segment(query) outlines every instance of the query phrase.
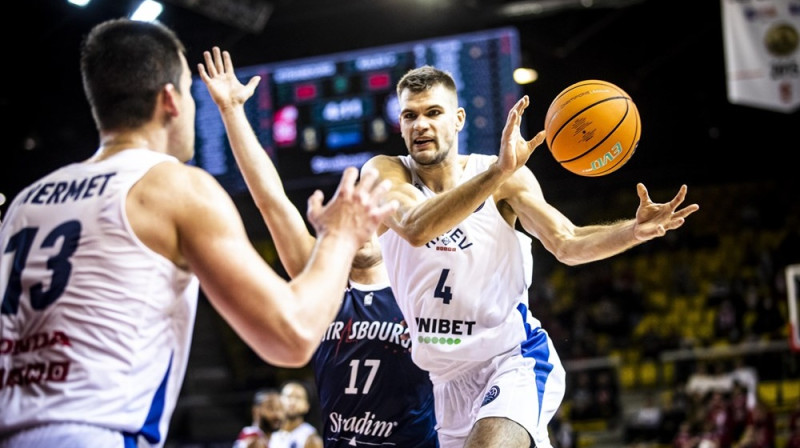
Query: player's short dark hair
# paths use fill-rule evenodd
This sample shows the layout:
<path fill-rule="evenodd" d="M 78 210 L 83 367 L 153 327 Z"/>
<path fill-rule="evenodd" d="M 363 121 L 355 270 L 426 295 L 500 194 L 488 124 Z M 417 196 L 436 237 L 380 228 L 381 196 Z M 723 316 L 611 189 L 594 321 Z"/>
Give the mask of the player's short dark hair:
<path fill-rule="evenodd" d="M 106 20 L 95 26 L 82 42 L 80 61 L 84 90 L 91 107 L 98 130 L 120 130 L 136 128 L 152 118 L 158 93 L 169 82 L 178 88 L 183 68 L 180 54 L 185 53 L 185 48 L 174 32 L 161 23 L 136 21 L 125 18 Z"/>
<path fill-rule="evenodd" d="M 414 93 L 422 92 L 428 90 L 437 85 L 442 85 L 448 89 L 455 93 L 457 89 L 453 76 L 448 72 L 429 65 L 425 65 L 408 71 L 399 81 L 397 85 L 397 93 L 399 97 L 402 91 L 407 89 Z"/>

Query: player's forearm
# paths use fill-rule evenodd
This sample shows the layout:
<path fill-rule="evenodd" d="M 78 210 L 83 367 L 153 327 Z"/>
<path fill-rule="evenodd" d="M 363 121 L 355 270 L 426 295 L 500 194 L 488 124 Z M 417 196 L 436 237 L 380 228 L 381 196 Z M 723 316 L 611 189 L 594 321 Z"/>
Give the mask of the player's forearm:
<path fill-rule="evenodd" d="M 272 238 L 280 260 L 290 277 L 294 278 L 302 272 L 310 258 L 315 244 L 315 237 L 310 234 L 302 217 L 288 197 L 284 196 L 276 203 L 259 206 Z"/>
<path fill-rule="evenodd" d="M 314 243 L 313 237 L 309 232 L 302 217 L 286 195 L 282 182 L 274 165 L 258 140 L 247 119 L 243 106 L 235 106 L 220 111 L 229 139 L 234 157 L 257 207 L 258 207 L 272 236 L 280 259 L 290 276 L 294 277 L 301 272 L 309 258 Z"/>
<path fill-rule="evenodd" d="M 570 265 L 575 265 L 605 259 L 623 252 L 641 243 L 634 235 L 635 220 L 631 219 L 604 225 L 596 225 L 575 227 L 574 236 L 563 243 L 556 256 L 559 260 Z"/>
<path fill-rule="evenodd" d="M 308 357 L 313 353 L 322 335 L 334 318 L 341 304 L 342 296 L 345 290 L 353 258 L 359 247 L 358 241 L 349 235 L 329 233 L 319 237 L 306 267 L 290 284 L 298 301 L 296 309 L 298 313 L 296 321 L 298 328 L 294 331 L 303 334 L 302 340 L 307 341 Z"/>
<path fill-rule="evenodd" d="M 226 130 L 233 154 L 239 168 L 256 203 L 269 203 L 275 200 L 274 197 L 284 195 L 283 185 L 277 172 L 269 157 L 256 136 L 247 118 L 243 105 L 239 105 L 219 110 Z"/>
<path fill-rule="evenodd" d="M 428 199 L 401 213 L 401 220 L 397 223 L 402 236 L 413 245 L 418 246 L 425 244 L 453 228 L 465 219 L 487 200 L 508 177 L 498 169 L 492 167 L 453 189 L 440 193 L 433 197 Z"/>

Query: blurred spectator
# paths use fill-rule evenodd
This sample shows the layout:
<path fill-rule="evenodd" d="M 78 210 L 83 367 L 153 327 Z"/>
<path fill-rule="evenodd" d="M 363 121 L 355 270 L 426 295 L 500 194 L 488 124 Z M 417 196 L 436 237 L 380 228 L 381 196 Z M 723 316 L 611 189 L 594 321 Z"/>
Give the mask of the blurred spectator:
<path fill-rule="evenodd" d="M 740 324 L 740 316 L 730 297 L 725 297 L 718 306 L 714 321 L 714 332 L 716 337 L 731 343 L 736 343 L 742 340 L 742 330 Z"/>
<path fill-rule="evenodd" d="M 734 367 L 730 374 L 730 376 L 734 385 L 737 383 L 744 387 L 746 392 L 746 403 L 748 409 L 752 409 L 755 407 L 757 399 L 758 373 L 757 369 L 754 367 L 746 364 L 744 357 L 740 356 L 735 358 L 734 363 Z"/>
<path fill-rule="evenodd" d="M 656 441 L 659 437 L 659 433 L 662 423 L 662 410 L 653 393 L 647 395 L 644 403 L 635 412 L 630 418 L 625 427 L 625 443 L 651 442 Z"/>
<path fill-rule="evenodd" d="M 662 405 L 662 422 L 659 430 L 658 443 L 665 445 L 669 444 L 681 430 L 688 417 L 687 411 L 688 407 L 688 400 L 682 387 L 672 389 L 666 397 Z M 690 428 L 687 424 L 686 429 Z"/>
<path fill-rule="evenodd" d="M 577 381 L 571 394 L 572 402 L 570 417 L 574 420 L 582 420 L 594 418 L 593 412 L 594 410 L 593 389 L 591 383 L 591 375 L 586 371 L 580 371 L 577 375 Z"/>
<path fill-rule="evenodd" d="M 784 448 L 800 448 L 800 401 L 798 401 L 789 416 L 789 434 L 787 442 Z"/>
<path fill-rule="evenodd" d="M 574 448 L 576 445 L 577 436 L 571 423 L 564 415 L 563 406 L 557 410 L 557 411 L 550 423 L 550 430 L 553 448 Z"/>
<path fill-rule="evenodd" d="M 709 423 L 706 427 L 707 430 L 712 432 L 715 440 L 720 446 L 725 447 L 730 446 L 731 440 L 731 432 L 730 405 L 727 399 L 727 395 L 721 391 L 713 391 L 709 397 L 706 410 L 706 418 Z"/>
<path fill-rule="evenodd" d="M 776 437 L 775 418 L 773 413 L 764 403 L 758 403 L 751 412 L 749 421 L 743 436 L 744 441 L 737 446 L 740 448 L 774 448 L 776 445 Z"/>
<path fill-rule="evenodd" d="M 618 391 L 616 383 L 611 375 L 610 371 L 601 371 L 596 374 L 594 389 L 594 404 L 596 417 L 607 419 L 614 418 L 619 414 Z"/>
<path fill-rule="evenodd" d="M 721 362 L 714 362 L 713 369 L 709 366 L 709 362 L 705 360 L 698 360 L 694 371 L 689 378 L 686 385 L 686 392 L 695 399 L 703 399 L 710 394 L 716 391 L 726 392 L 731 390 L 732 386 L 732 379 L 725 370 Z"/>
<path fill-rule="evenodd" d="M 702 423 L 702 429 L 698 437 L 698 444 L 695 446 L 698 448 L 723 448 L 724 446 L 719 439 L 719 436 L 715 429 L 714 424 L 711 420 L 707 420 Z"/>
<path fill-rule="evenodd" d="M 688 420 L 681 423 L 675 436 L 672 442 L 672 448 L 697 448 L 700 439 L 693 429 L 692 424 Z"/>
<path fill-rule="evenodd" d="M 751 410 L 747 403 L 747 391 L 745 386 L 738 382 L 734 382 L 734 384 L 730 399 L 730 413 L 729 417 L 730 423 L 730 436 L 731 440 L 740 440 L 745 428 L 746 428 Z"/>
<path fill-rule="evenodd" d="M 322 448 L 323 443 L 316 427 L 305 420 L 311 408 L 309 397 L 309 389 L 302 381 L 290 380 L 281 387 L 281 395 L 286 416 L 280 431 L 274 434 L 270 448 Z"/>
<path fill-rule="evenodd" d="M 271 389 L 258 390 L 254 396 L 251 412 L 252 420 L 251 424 L 241 429 L 232 448 L 268 448 L 272 435 L 281 429 L 286 417 L 280 393 L 277 389 Z"/>
<path fill-rule="evenodd" d="M 775 301 L 771 294 L 763 294 L 760 298 L 759 305 L 757 308 L 756 317 L 751 330 L 757 335 L 764 339 L 783 339 L 782 332 L 785 326 L 785 322 Z"/>
<path fill-rule="evenodd" d="M 758 402 L 755 407 L 751 412 L 748 423 L 740 440 L 733 446 L 736 448 L 776 448 L 775 420 L 773 413 L 768 409 L 764 403 Z"/>

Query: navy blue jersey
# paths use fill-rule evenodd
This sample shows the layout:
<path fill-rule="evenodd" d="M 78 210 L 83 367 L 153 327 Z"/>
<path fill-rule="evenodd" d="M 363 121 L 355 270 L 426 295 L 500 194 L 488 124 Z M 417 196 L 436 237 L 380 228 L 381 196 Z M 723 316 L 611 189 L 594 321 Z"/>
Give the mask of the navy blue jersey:
<path fill-rule="evenodd" d="M 410 353 L 411 341 L 403 336 L 406 330 L 402 314 L 388 285 L 351 285 L 345 294 L 341 308 L 325 334 L 312 360 L 323 419 L 323 440 L 326 448 L 355 446 L 412 448 L 421 447 L 438 447 L 436 432 L 432 386 L 427 373 L 413 364 Z"/>

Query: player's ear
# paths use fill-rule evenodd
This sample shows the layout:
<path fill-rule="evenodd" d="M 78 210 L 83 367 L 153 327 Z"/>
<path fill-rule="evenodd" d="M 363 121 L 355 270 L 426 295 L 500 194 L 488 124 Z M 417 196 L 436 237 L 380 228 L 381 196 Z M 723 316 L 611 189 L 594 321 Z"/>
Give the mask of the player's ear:
<path fill-rule="evenodd" d="M 158 97 L 159 104 L 168 115 L 173 117 L 179 115 L 180 111 L 180 93 L 172 83 L 167 83 L 161 90 Z"/>
<path fill-rule="evenodd" d="M 464 108 L 463 107 L 459 107 L 456 112 L 456 131 L 460 131 L 463 129 L 465 122 L 466 116 L 466 112 Z"/>

